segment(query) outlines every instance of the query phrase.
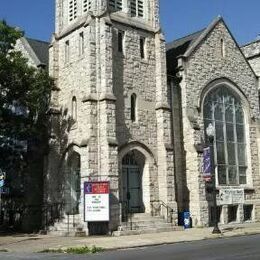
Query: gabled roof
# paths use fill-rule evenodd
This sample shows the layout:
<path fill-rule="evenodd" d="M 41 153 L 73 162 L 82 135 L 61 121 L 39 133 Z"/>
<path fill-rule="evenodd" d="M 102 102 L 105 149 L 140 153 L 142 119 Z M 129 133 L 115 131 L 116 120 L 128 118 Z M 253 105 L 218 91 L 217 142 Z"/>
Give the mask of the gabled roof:
<path fill-rule="evenodd" d="M 37 39 L 26 38 L 27 41 L 33 51 L 38 59 L 40 64 L 37 65 L 43 65 L 48 66 L 49 56 L 49 43 L 44 41 L 36 40 Z"/>
<path fill-rule="evenodd" d="M 184 37 L 176 40 L 168 44 L 167 44 L 166 48 L 167 52 L 166 51 L 167 63 L 167 70 L 169 75 L 175 75 L 178 64 L 178 57 L 188 58 L 206 38 L 216 26 L 218 24 L 221 22 L 224 24 L 228 31 L 230 35 L 234 41 L 245 60 L 248 64 L 254 74 L 255 75 L 256 75 L 248 61 L 244 55 L 229 29 L 221 16 L 219 16 L 213 20 L 209 25 L 208 27 L 204 29 Z"/>
<path fill-rule="evenodd" d="M 177 66 L 177 57 L 182 56 L 183 56 L 185 52 L 189 49 L 200 36 L 204 31 L 205 29 L 199 31 L 189 35 L 173 41 L 173 42 L 166 44 L 167 64 L 168 73 L 169 72 L 174 73 L 174 70 Z"/>
<path fill-rule="evenodd" d="M 202 29 L 204 30 L 201 30 L 191 34 L 178 39 L 166 44 L 166 49 L 167 51 L 173 49 L 175 50 L 176 54 L 181 55 L 183 55 L 186 51 L 198 38 L 203 32 L 206 29 Z"/>

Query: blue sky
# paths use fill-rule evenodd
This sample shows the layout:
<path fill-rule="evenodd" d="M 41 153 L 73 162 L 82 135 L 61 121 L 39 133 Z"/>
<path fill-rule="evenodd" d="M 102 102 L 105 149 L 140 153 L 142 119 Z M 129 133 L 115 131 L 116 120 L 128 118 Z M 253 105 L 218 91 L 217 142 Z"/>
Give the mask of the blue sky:
<path fill-rule="evenodd" d="M 167 42 L 206 27 L 217 15 L 222 15 L 239 44 L 243 44 L 254 40 L 260 32 L 260 0 L 160 0 L 161 4 L 161 23 L 166 36 Z M 6 19 L 9 24 L 18 26 L 24 30 L 29 37 L 45 40 L 49 40 L 54 29 L 54 0 L 1 0 L 0 11 L 0 19 Z"/>

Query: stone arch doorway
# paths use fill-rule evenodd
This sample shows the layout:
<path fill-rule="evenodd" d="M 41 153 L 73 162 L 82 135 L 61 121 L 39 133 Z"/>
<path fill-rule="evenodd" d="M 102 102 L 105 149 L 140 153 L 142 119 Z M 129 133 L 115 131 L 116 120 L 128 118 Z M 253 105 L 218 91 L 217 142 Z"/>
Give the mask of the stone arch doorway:
<path fill-rule="evenodd" d="M 145 210 L 143 199 L 143 172 L 145 163 L 145 159 L 144 155 L 140 152 L 136 150 L 132 150 L 125 155 L 122 160 L 122 174 L 121 178 L 122 182 L 122 199 L 124 207 L 127 212 L 134 213 L 143 213 Z"/>
<path fill-rule="evenodd" d="M 66 167 L 65 184 L 65 213 L 68 215 L 74 215 L 79 214 L 79 207 L 81 191 L 81 178 L 80 169 L 81 165 L 80 158 L 80 154 L 74 151 L 68 156 Z"/>

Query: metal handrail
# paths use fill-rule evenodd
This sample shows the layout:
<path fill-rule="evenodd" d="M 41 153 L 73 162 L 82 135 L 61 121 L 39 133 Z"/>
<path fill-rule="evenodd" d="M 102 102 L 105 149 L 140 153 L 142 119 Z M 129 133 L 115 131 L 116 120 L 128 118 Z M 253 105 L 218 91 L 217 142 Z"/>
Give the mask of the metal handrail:
<path fill-rule="evenodd" d="M 172 208 L 167 204 L 163 201 L 161 200 L 159 200 L 160 206 L 159 204 L 158 210 L 161 217 L 162 213 L 162 208 L 165 208 L 166 209 L 167 221 L 167 222 L 172 223 L 173 221 L 172 214 L 174 211 L 174 209 Z"/>
<path fill-rule="evenodd" d="M 126 201 L 121 201 L 123 215 L 122 217 L 122 221 L 126 221 L 124 222 L 130 223 L 130 229 L 131 231 L 133 228 L 132 217 L 132 213 L 133 212 L 129 211 L 129 205 L 128 203 L 130 202 Z M 130 222 L 129 221 L 130 219 Z"/>

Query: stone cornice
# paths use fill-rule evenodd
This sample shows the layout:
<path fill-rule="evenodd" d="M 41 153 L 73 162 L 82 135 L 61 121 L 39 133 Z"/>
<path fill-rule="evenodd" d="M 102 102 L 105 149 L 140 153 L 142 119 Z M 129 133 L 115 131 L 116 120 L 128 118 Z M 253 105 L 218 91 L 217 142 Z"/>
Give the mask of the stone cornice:
<path fill-rule="evenodd" d="M 88 102 L 97 102 L 98 98 L 97 100 L 97 96 L 96 93 L 91 93 L 83 97 L 82 101 L 83 103 Z"/>
<path fill-rule="evenodd" d="M 102 93 L 99 98 L 99 101 L 116 101 L 116 98 L 113 93 Z"/>
<path fill-rule="evenodd" d="M 157 103 L 155 109 L 156 110 L 166 110 L 171 111 L 171 106 L 170 108 L 169 104 L 165 103 Z"/>

